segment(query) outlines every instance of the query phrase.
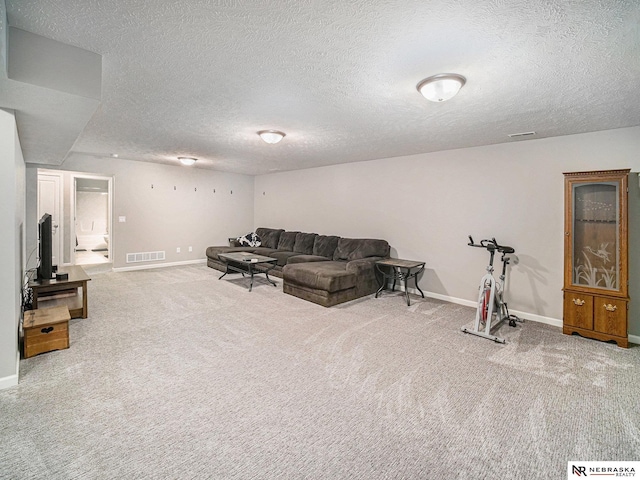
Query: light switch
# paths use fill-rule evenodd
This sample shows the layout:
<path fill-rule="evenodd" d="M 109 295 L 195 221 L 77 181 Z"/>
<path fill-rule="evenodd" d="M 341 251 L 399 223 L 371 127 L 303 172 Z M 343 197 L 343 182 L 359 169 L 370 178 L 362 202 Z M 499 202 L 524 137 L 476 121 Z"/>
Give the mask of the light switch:
<path fill-rule="evenodd" d="M 121 223 L 125 223 L 126 221 L 126 216 L 119 216 L 118 221 Z"/>

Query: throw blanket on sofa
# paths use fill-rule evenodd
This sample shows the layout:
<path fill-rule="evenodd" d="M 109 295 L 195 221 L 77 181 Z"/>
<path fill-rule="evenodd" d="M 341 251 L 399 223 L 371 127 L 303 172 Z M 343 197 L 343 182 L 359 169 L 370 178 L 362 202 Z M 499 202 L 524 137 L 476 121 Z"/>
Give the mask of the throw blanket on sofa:
<path fill-rule="evenodd" d="M 241 246 L 245 246 L 258 247 L 262 244 L 259 236 L 254 232 L 252 232 L 237 238 L 237 239 Z"/>

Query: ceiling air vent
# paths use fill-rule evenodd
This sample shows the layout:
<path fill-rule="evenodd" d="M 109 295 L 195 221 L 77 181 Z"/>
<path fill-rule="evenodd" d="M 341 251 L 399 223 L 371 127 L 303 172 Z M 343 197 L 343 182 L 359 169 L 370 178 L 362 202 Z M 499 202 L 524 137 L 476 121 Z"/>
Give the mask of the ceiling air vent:
<path fill-rule="evenodd" d="M 523 132 L 519 133 L 509 134 L 507 135 L 511 138 L 524 138 L 533 136 L 537 133 L 534 131 L 530 131 L 532 132 Z"/>

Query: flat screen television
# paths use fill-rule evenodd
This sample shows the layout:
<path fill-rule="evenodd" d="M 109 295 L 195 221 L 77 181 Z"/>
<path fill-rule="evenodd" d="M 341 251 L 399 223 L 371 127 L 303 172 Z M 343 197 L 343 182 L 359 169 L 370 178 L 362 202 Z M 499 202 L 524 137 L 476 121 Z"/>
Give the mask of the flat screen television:
<path fill-rule="evenodd" d="M 39 264 L 37 270 L 37 276 L 38 280 L 46 280 L 51 279 L 53 274 L 52 263 L 52 216 L 46 212 L 39 221 L 38 226 L 38 242 Z"/>

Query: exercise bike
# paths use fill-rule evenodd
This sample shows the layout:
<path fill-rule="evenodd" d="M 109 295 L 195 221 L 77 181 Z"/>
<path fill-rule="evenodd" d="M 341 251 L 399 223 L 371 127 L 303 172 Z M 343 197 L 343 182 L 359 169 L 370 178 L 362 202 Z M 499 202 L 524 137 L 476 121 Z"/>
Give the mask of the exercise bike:
<path fill-rule="evenodd" d="M 517 322 L 524 322 L 520 318 L 509 313 L 507 304 L 504 300 L 504 288 L 507 266 L 511 260 L 510 255 L 515 253 L 514 248 L 498 244 L 495 238 L 482 240 L 479 244 L 474 243 L 473 237 L 469 236 L 469 246 L 481 248 L 485 248 L 490 254 L 489 264 L 486 268 L 487 273 L 482 278 L 480 284 L 477 310 L 473 329 L 462 328 L 463 332 L 468 333 L 492 340 L 497 343 L 505 343 L 504 339 L 491 334 L 491 330 L 504 321 L 508 321 L 509 326 L 515 327 Z M 494 269 L 493 264 L 496 251 L 501 254 L 502 271 L 497 281 L 493 275 Z"/>

